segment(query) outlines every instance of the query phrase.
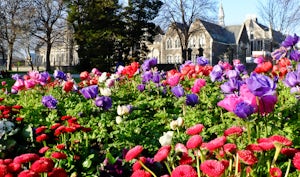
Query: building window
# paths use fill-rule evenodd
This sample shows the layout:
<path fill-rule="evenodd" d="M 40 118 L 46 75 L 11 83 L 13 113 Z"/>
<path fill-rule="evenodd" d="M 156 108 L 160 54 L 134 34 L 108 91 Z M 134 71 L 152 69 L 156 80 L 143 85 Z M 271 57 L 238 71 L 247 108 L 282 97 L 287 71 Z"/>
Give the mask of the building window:
<path fill-rule="evenodd" d="M 173 58 L 171 55 L 168 55 L 167 58 L 167 63 L 169 64 L 174 63 Z"/>
<path fill-rule="evenodd" d="M 203 49 L 206 43 L 205 37 L 204 34 L 202 34 L 199 39 L 199 49 L 201 46 Z"/>
<path fill-rule="evenodd" d="M 191 37 L 189 41 L 189 45 L 188 43 L 189 48 L 195 48 L 196 46 L 196 37 Z"/>
<path fill-rule="evenodd" d="M 166 42 L 166 49 L 171 49 L 172 47 L 172 41 L 169 37 Z"/>
<path fill-rule="evenodd" d="M 175 63 L 181 63 L 181 57 L 178 53 L 175 57 Z"/>
<path fill-rule="evenodd" d="M 175 43 L 174 48 L 180 48 L 181 44 L 180 46 L 180 42 L 179 38 L 176 38 L 174 42 Z"/>

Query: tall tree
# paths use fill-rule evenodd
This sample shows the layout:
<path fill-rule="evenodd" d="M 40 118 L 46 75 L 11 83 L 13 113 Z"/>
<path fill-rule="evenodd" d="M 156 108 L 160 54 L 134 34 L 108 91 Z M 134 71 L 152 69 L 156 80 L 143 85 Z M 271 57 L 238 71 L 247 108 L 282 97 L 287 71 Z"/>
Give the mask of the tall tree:
<path fill-rule="evenodd" d="M 167 0 L 163 0 L 164 5 L 163 6 L 160 15 L 158 19 L 156 19 L 158 23 L 167 25 L 173 28 L 176 32 L 179 38 L 184 62 L 186 59 L 186 52 L 188 48 L 189 38 L 195 31 L 191 30 L 191 25 L 197 18 L 203 20 L 210 21 L 214 21 L 216 17 L 216 4 L 215 0 L 173 0 L 171 1 Z"/>
<path fill-rule="evenodd" d="M 87 70 L 92 68 L 90 67 L 96 67 L 107 71 L 110 63 L 110 56 L 112 56 L 114 52 L 114 48 L 115 42 L 119 37 L 121 30 L 125 30 L 121 27 L 120 14 L 120 7 L 117 0 L 68 0 L 69 4 L 68 19 L 72 24 L 74 29 L 74 35 L 76 43 L 78 46 L 78 52 L 80 63 L 80 70 Z"/>
<path fill-rule="evenodd" d="M 122 41 L 123 45 L 127 47 L 127 51 L 130 51 L 132 56 L 140 59 L 142 51 L 147 49 L 144 42 L 148 41 L 153 42 L 153 38 L 155 35 L 157 27 L 153 21 L 157 16 L 162 5 L 163 5 L 162 1 L 158 0 L 128 0 L 128 6 L 124 7 L 123 15 L 125 24 L 126 24 L 124 32 L 125 32 L 124 37 Z"/>
<path fill-rule="evenodd" d="M 258 8 L 259 8 L 259 13 L 265 23 L 269 25 L 274 29 L 285 34 L 293 33 L 294 32 L 300 28 L 300 0 L 267 0 L 265 1 L 260 1 Z"/>
<path fill-rule="evenodd" d="M 64 30 L 66 26 L 65 20 L 66 16 L 66 8 L 65 3 L 61 0 L 34 0 L 35 12 L 36 12 L 35 23 L 35 27 L 33 30 L 33 35 L 44 42 L 46 45 L 46 71 L 50 71 L 51 70 L 50 61 L 50 57 L 51 49 L 53 44 L 57 39 L 62 37 Z"/>
<path fill-rule="evenodd" d="M 28 13 L 24 13 L 28 8 L 30 5 L 29 1 L 23 0 L 4 0 L 0 1 L 0 14 L 1 12 L 0 18 L 1 16 L 0 23 L 0 38 L 5 41 L 8 47 L 7 48 L 7 56 L 6 69 L 8 70 L 12 70 L 12 62 L 14 47 L 15 41 L 16 43 L 17 38 L 22 32 L 24 24 L 27 22 L 26 17 L 27 16 L 23 15 Z"/>

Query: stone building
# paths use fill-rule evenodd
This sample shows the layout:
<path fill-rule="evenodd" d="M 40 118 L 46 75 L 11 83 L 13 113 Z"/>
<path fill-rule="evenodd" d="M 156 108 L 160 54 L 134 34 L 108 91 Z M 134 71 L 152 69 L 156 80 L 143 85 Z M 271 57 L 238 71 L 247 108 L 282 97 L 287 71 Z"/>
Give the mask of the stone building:
<path fill-rule="evenodd" d="M 221 3 L 219 11 L 219 24 L 217 24 L 199 19 L 195 20 L 190 27 L 191 35 L 188 42 L 187 56 L 187 60 L 191 60 L 195 62 L 197 56 L 203 56 L 209 59 L 210 64 L 214 65 L 220 60 L 230 61 L 237 58 L 246 63 L 246 57 L 255 57 L 258 55 L 264 55 L 270 53 L 273 49 L 278 47 L 281 42 L 285 39 L 285 35 L 259 23 L 256 17 L 250 16 L 240 25 L 236 25 L 226 26 L 224 20 L 225 15 Z M 147 45 L 150 50 L 148 54 L 148 58 L 155 57 L 157 58 L 160 64 L 171 64 L 182 63 L 184 54 L 181 47 L 179 36 L 174 27 L 183 28 L 183 25 L 179 23 L 171 24 L 165 33 L 161 33 L 157 35 L 153 44 Z"/>

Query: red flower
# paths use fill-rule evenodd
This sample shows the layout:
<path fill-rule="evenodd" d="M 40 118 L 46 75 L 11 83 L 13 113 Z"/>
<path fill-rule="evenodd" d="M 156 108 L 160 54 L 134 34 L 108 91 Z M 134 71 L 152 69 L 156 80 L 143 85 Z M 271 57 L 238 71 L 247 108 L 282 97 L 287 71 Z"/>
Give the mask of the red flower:
<path fill-rule="evenodd" d="M 199 147 L 202 143 L 202 137 L 199 135 L 192 135 L 194 136 L 190 137 L 186 144 L 186 147 L 189 149 L 193 149 Z"/>
<path fill-rule="evenodd" d="M 282 172 L 280 168 L 274 167 L 273 166 L 270 170 L 270 173 L 271 177 L 281 177 L 282 176 Z"/>
<path fill-rule="evenodd" d="M 89 78 L 90 76 L 88 71 L 84 71 L 80 73 L 80 78 L 81 80 L 85 80 Z"/>
<path fill-rule="evenodd" d="M 21 164 L 12 162 L 13 163 L 8 164 L 8 168 L 9 172 L 13 173 L 17 173 L 21 171 L 22 169 L 22 165 Z"/>
<path fill-rule="evenodd" d="M 227 145 L 226 143 L 223 147 L 224 151 L 227 153 L 234 154 L 236 152 L 237 146 L 235 144 L 229 143 Z"/>
<path fill-rule="evenodd" d="M 200 166 L 201 171 L 205 174 L 210 177 L 219 177 L 224 173 L 225 169 L 224 165 L 220 162 L 216 160 L 207 160 L 203 162 Z"/>
<path fill-rule="evenodd" d="M 24 108 L 20 105 L 16 105 L 12 106 L 12 108 L 17 109 L 19 109 L 17 110 Z"/>
<path fill-rule="evenodd" d="M 67 120 L 72 118 L 72 116 L 66 115 L 64 116 L 63 117 L 62 115 L 61 120 Z"/>
<path fill-rule="evenodd" d="M 231 127 L 224 131 L 224 136 L 228 136 L 233 135 L 241 136 L 241 135 L 243 132 L 243 128 L 238 126 L 234 126 L 232 127 Z"/>
<path fill-rule="evenodd" d="M 17 116 L 16 121 L 20 122 L 25 118 L 19 117 L 18 117 Z"/>
<path fill-rule="evenodd" d="M 66 159 L 67 157 L 67 155 L 62 152 L 53 152 L 51 155 L 52 158 L 59 159 Z"/>
<path fill-rule="evenodd" d="M 140 157 L 139 160 L 134 163 L 132 167 L 133 171 L 136 171 L 142 168 L 140 161 L 144 164 L 146 162 L 146 158 L 144 157 Z"/>
<path fill-rule="evenodd" d="M 237 152 L 237 153 L 239 157 L 239 159 L 241 159 L 244 163 L 248 165 L 252 165 L 256 163 L 257 163 L 258 160 L 257 159 L 252 151 L 248 150 L 241 150 Z"/>
<path fill-rule="evenodd" d="M 191 127 L 186 130 L 186 134 L 191 135 L 195 135 L 201 133 L 204 127 L 205 126 L 201 124 L 197 124 Z"/>
<path fill-rule="evenodd" d="M 63 89 L 65 92 L 69 92 L 73 89 L 74 83 L 73 81 L 69 81 L 65 82 L 65 84 L 63 85 Z"/>
<path fill-rule="evenodd" d="M 271 140 L 274 144 L 276 142 L 286 146 L 291 146 L 292 145 L 292 141 L 291 141 L 285 137 L 278 135 L 274 135 L 270 137 L 269 136 L 270 142 Z"/>
<path fill-rule="evenodd" d="M 172 171 L 171 176 L 174 177 L 197 177 L 197 173 L 195 169 L 192 166 L 188 165 L 180 165 L 178 166 Z"/>
<path fill-rule="evenodd" d="M 53 124 L 50 128 L 51 130 L 55 130 L 56 129 L 60 126 L 62 125 L 60 123 L 57 123 Z"/>
<path fill-rule="evenodd" d="M 0 164 L 0 176 L 4 176 L 8 173 L 8 169 L 6 165 L 2 164 Z"/>
<path fill-rule="evenodd" d="M 31 170 L 37 173 L 41 173 L 48 172 L 52 171 L 52 170 L 54 167 L 54 163 L 51 159 L 47 158 L 42 158 L 36 161 L 31 165 L 30 170 Z"/>
<path fill-rule="evenodd" d="M 274 144 L 272 143 L 274 142 L 262 142 L 258 144 L 261 149 L 267 151 L 275 148 Z"/>
<path fill-rule="evenodd" d="M 256 152 L 260 152 L 264 150 L 257 144 L 251 144 L 247 146 L 246 149 L 247 150 L 253 151 Z"/>
<path fill-rule="evenodd" d="M 159 162 L 163 161 L 164 160 L 167 158 L 171 149 L 171 146 L 169 145 L 165 145 L 167 146 L 162 146 L 155 155 L 154 157 L 154 161 Z"/>
<path fill-rule="evenodd" d="M 13 159 L 4 159 L 4 164 L 8 165 L 9 164 L 13 162 Z"/>
<path fill-rule="evenodd" d="M 35 133 L 37 134 L 44 133 L 44 131 L 48 128 L 46 126 L 43 126 L 36 128 Z"/>
<path fill-rule="evenodd" d="M 75 161 L 78 160 L 80 160 L 80 156 L 78 155 L 74 155 L 73 158 Z"/>
<path fill-rule="evenodd" d="M 293 160 L 293 164 L 299 171 L 300 169 L 300 152 L 298 152 L 294 155 Z"/>
<path fill-rule="evenodd" d="M 39 156 L 37 154 L 33 153 L 25 153 L 27 154 L 23 154 L 14 158 L 13 162 L 23 164 L 25 163 L 34 161 L 39 159 Z"/>
<path fill-rule="evenodd" d="M 59 136 L 61 134 L 66 132 L 66 128 L 63 124 L 62 126 L 60 126 L 56 129 L 55 130 L 54 134 L 55 136 Z"/>
<path fill-rule="evenodd" d="M 281 150 L 281 154 L 283 154 L 289 157 L 292 157 L 296 154 L 294 153 L 300 152 L 300 150 L 293 148 L 282 148 Z"/>
<path fill-rule="evenodd" d="M 65 148 L 65 144 L 58 144 L 56 147 L 60 150 L 66 149 Z"/>
<path fill-rule="evenodd" d="M 254 71 L 257 73 L 266 73 L 271 70 L 273 66 L 271 62 L 270 61 L 266 61 L 258 65 L 257 66 Z"/>
<path fill-rule="evenodd" d="M 226 140 L 226 137 L 224 136 L 220 136 L 222 137 L 219 137 L 215 139 L 210 141 L 210 142 L 203 144 L 203 147 L 211 151 L 213 151 L 221 147 L 225 144 Z"/>
<path fill-rule="evenodd" d="M 179 161 L 180 165 L 184 165 L 191 164 L 194 162 L 193 158 L 188 155 L 187 153 L 183 153 L 183 154 L 180 159 Z"/>
<path fill-rule="evenodd" d="M 136 170 L 136 172 L 135 170 L 131 176 L 132 177 L 151 177 L 151 174 L 150 173 L 143 170 Z"/>
<path fill-rule="evenodd" d="M 50 149 L 49 147 L 45 146 L 46 147 L 42 147 L 39 151 L 40 154 L 43 154 Z"/>
<path fill-rule="evenodd" d="M 22 171 L 22 172 L 18 174 L 18 177 L 39 177 L 41 176 L 37 173 L 30 170 L 26 170 Z"/>
<path fill-rule="evenodd" d="M 37 135 L 36 140 L 37 142 L 41 142 L 47 140 L 48 139 L 48 135 L 46 134 L 42 134 L 38 136 Z"/>
<path fill-rule="evenodd" d="M 60 168 L 53 168 L 53 170 L 52 171 L 48 173 L 48 177 L 68 177 L 68 175 L 66 171 L 64 170 L 66 169 Z"/>
<path fill-rule="evenodd" d="M 129 161 L 135 158 L 143 151 L 143 147 L 139 145 L 136 146 L 128 151 L 125 156 L 125 160 L 128 161 Z"/>

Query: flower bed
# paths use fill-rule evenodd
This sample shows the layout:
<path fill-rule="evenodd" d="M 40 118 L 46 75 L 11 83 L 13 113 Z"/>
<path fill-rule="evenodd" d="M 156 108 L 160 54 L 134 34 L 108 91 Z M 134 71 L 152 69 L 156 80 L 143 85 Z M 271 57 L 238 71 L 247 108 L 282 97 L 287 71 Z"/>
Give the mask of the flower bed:
<path fill-rule="evenodd" d="M 300 58 L 299 51 L 294 49 L 300 37 L 290 36 L 282 43 L 282 47 L 272 53 L 273 63 L 265 57 L 256 58 L 257 66 L 253 72 L 248 74 L 243 64 L 234 59 L 233 65 L 223 62 L 211 67 L 204 57 L 197 57 L 197 64 L 187 61 L 177 70 L 159 71 L 155 68 L 157 59 L 150 59 L 141 64 L 134 62 L 124 67 L 119 67 L 116 73 L 103 73 L 94 68 L 91 72 L 84 71 L 80 75 L 81 82 L 76 83 L 71 76 L 61 71 L 55 71 L 52 78 L 49 73 L 33 71 L 23 76 L 13 75 L 14 85 L 9 89 L 3 81 L 1 90 L 0 151 L 0 176 L 165 176 L 192 176 L 208 176 L 212 177 L 225 176 L 296 176 L 300 174 L 299 123 L 299 73 L 298 62 Z"/>

